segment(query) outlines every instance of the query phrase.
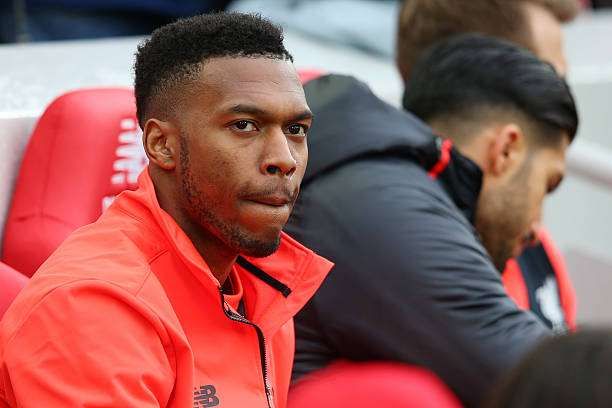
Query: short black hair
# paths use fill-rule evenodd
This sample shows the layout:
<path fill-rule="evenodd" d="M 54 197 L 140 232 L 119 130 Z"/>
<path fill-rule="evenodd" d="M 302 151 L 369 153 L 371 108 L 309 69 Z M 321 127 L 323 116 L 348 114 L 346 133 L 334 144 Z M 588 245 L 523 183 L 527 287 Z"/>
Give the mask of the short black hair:
<path fill-rule="evenodd" d="M 479 34 L 462 34 L 438 43 L 428 50 L 415 66 L 411 78 L 406 85 L 403 101 L 404 107 L 426 122 L 451 120 L 455 123 L 482 120 L 488 112 L 509 111 L 529 120 L 538 131 L 533 140 L 547 144 L 554 144 L 560 142 L 560 132 L 566 132 L 571 142 L 577 133 L 578 115 L 573 96 L 565 80 L 559 76 L 551 65 L 542 61 L 529 51 L 507 41 Z"/>
<path fill-rule="evenodd" d="M 160 27 L 152 33 L 151 37 L 139 45 L 134 66 L 135 76 L 135 93 L 138 120 L 142 128 L 155 98 L 162 95 L 167 96 L 172 88 L 193 79 L 199 72 L 203 62 L 209 58 L 230 57 L 262 57 L 282 59 L 293 61 L 293 57 L 284 47 L 282 29 L 259 15 L 234 12 L 219 12 L 180 19 L 173 23 Z"/>

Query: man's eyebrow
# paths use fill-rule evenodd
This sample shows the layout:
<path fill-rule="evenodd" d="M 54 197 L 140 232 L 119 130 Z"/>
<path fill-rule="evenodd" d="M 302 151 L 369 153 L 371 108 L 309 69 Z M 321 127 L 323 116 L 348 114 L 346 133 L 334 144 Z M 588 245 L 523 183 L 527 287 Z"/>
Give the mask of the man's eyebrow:
<path fill-rule="evenodd" d="M 230 107 L 227 111 L 231 113 L 243 114 L 247 114 L 259 116 L 271 116 L 271 112 L 260 108 L 254 105 L 244 104 L 238 104 Z M 304 120 L 313 118 L 313 114 L 308 108 L 300 113 L 293 116 L 290 120 L 290 122 Z"/>
<path fill-rule="evenodd" d="M 291 119 L 291 121 L 299 121 L 303 120 L 312 119 L 313 117 L 313 113 L 309 110 L 307 109 L 302 112 L 298 114 Z"/>
<path fill-rule="evenodd" d="M 270 113 L 254 105 L 242 104 L 238 104 L 233 106 L 232 106 L 226 111 L 233 113 L 242 113 L 256 115 L 264 115 L 264 116 L 269 114 Z"/>

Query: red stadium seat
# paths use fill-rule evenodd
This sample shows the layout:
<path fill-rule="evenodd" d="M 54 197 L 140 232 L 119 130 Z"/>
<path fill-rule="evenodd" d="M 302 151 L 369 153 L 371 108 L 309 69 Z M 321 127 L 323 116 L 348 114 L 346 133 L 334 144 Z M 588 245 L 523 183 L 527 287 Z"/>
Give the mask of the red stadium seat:
<path fill-rule="evenodd" d="M 80 90 L 64 94 L 51 103 L 38 122 L 30 140 L 22 162 L 5 228 L 2 260 L 29 277 L 73 230 L 97 219 L 118 193 L 125 189 L 135 188 L 138 175 L 147 163 L 136 118 L 133 92 L 129 87 Z"/>
<path fill-rule="evenodd" d="M 361 408 L 382 407 L 405 408 L 460 408 L 461 404 L 451 391 L 433 374 L 425 369 L 396 363 L 376 362 L 359 363 L 339 361 L 319 371 L 313 373 L 299 380 L 292 387 L 289 392 L 287 408 L 333 408 L 342 407 Z"/>
<path fill-rule="evenodd" d="M 6 265 L 0 262 L 0 320 L 7 309 L 21 289 L 24 287 L 28 280 L 27 277 Z"/>

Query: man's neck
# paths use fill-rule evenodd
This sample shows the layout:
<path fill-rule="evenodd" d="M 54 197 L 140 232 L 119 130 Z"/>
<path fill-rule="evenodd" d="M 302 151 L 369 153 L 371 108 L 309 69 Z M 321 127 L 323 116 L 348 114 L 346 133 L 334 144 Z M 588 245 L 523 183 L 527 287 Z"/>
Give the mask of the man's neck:
<path fill-rule="evenodd" d="M 210 269 L 212 274 L 219 282 L 222 287 L 227 280 L 238 255 L 235 251 L 230 250 L 217 238 L 213 236 L 206 236 L 194 231 L 190 231 L 180 224 L 177 219 L 177 222 L 190 239 L 198 252 Z"/>
<path fill-rule="evenodd" d="M 482 170 L 485 165 L 485 154 L 483 151 L 483 147 L 476 143 L 474 143 L 466 146 L 465 144 L 456 146 L 457 150 L 464 156 L 471 160 L 473 162 Z"/>
<path fill-rule="evenodd" d="M 228 248 L 225 244 L 209 231 L 205 231 L 201 226 L 195 223 L 180 209 L 175 200 L 171 198 L 171 194 L 160 192 L 165 187 L 166 192 L 171 190 L 167 186 L 159 187 L 163 182 L 161 178 L 156 181 L 153 174 L 155 190 L 158 202 L 161 208 L 171 216 L 182 230 L 186 234 L 221 286 L 225 283 L 238 256 L 237 252 Z"/>

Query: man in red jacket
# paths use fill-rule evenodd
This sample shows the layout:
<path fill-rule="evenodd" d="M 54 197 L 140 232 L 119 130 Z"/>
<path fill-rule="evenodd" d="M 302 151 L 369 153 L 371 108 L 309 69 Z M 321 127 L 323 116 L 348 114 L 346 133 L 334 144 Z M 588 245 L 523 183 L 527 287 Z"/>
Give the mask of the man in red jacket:
<path fill-rule="evenodd" d="M 150 166 L 139 177 L 139 190 L 122 193 L 99 220 L 74 232 L 42 266 L 8 310 L 0 326 L 0 405 L 14 407 L 106 406 L 111 407 L 284 407 L 293 357 L 293 316 L 320 285 L 332 265 L 281 232 L 294 204 L 307 161 L 306 135 L 312 117 L 290 55 L 283 46 L 281 30 L 260 17 L 235 13 L 197 16 L 161 28 L 139 47 L 135 65 L 135 87 L 137 111 Z"/>

